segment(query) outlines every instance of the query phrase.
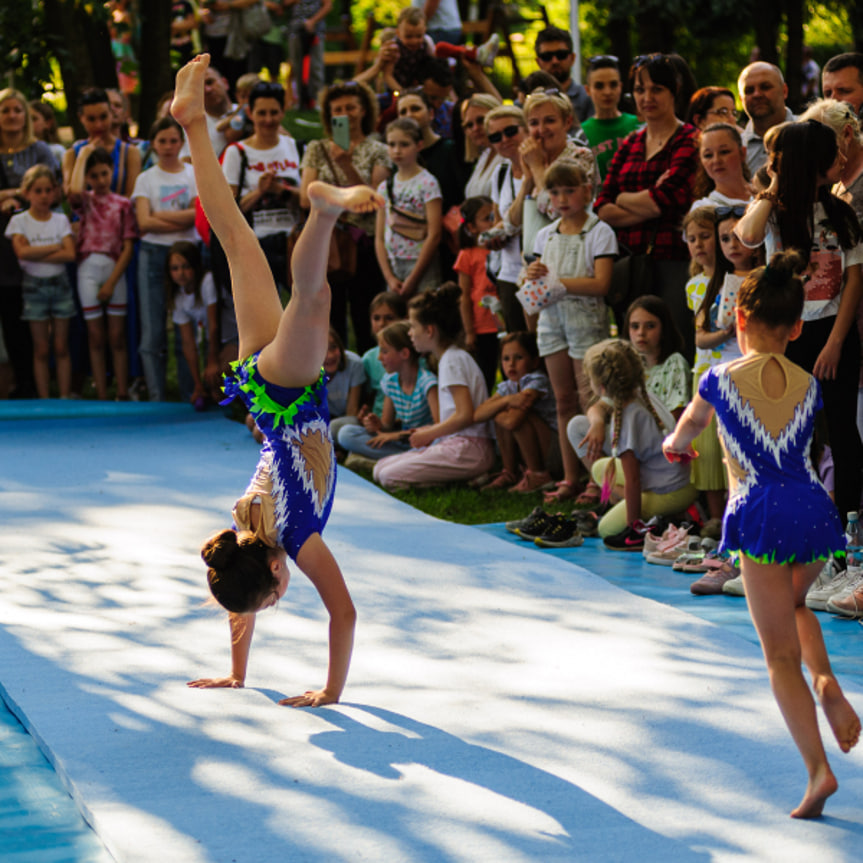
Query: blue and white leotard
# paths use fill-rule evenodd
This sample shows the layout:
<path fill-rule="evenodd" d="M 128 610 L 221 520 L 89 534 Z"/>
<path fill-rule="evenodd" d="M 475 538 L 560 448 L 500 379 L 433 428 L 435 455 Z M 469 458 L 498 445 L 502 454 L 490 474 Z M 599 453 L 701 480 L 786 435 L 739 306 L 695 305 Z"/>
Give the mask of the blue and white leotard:
<path fill-rule="evenodd" d="M 330 431 L 324 370 L 315 383 L 303 388 L 284 388 L 264 380 L 257 369 L 259 352 L 232 365 L 231 373 L 226 375 L 224 387 L 227 402 L 238 396 L 245 404 L 266 438 L 255 474 L 245 495 L 234 506 L 235 527 L 248 528 L 248 512 L 252 502 L 262 503 L 258 534 L 267 544 L 281 546 L 294 560 L 305 542 L 312 534 L 322 532 L 331 511 L 336 481 L 336 462 Z"/>

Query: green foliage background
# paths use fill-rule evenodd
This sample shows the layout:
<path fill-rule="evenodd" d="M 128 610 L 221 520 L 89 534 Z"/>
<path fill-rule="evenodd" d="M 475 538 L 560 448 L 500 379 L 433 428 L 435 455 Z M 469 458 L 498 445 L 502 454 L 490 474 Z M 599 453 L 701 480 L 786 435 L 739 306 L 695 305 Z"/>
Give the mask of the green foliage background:
<path fill-rule="evenodd" d="M 608 52 L 611 45 L 606 34 L 610 15 L 655 14 L 675 29 L 675 50 L 689 60 L 699 85 L 729 86 L 734 90 L 740 69 L 747 64 L 755 42 L 751 13 L 752 4 L 767 0 L 583 0 L 580 5 L 581 59 Z M 813 50 L 815 60 L 820 66 L 833 55 L 853 49 L 852 33 L 845 5 L 837 0 L 808 4 L 806 11 L 805 41 Z M 543 25 L 533 4 L 505 2 L 506 8 L 516 34 L 515 51 L 523 69 L 533 69 L 533 40 Z M 392 25 L 405 0 L 354 0 L 351 7 L 355 34 L 363 34 L 367 17 L 371 12 L 380 26 Z M 551 24 L 565 28 L 569 26 L 569 0 L 549 0 L 545 4 Z M 500 58 L 495 65 L 495 80 L 508 85 L 511 67 L 508 60 Z M 638 54 L 637 35 L 633 22 L 633 51 Z M 781 56 L 784 50 L 785 35 L 781 30 L 779 50 Z M 520 16 L 536 19 L 529 23 L 516 23 Z"/>

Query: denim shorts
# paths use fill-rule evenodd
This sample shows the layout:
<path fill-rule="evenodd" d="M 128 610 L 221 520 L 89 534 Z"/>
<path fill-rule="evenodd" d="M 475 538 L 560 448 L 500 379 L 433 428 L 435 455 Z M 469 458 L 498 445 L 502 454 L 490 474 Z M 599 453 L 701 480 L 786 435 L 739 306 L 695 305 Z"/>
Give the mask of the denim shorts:
<path fill-rule="evenodd" d="M 40 277 L 24 274 L 22 279 L 23 309 L 20 320 L 29 321 L 40 321 L 54 318 L 61 319 L 74 317 L 76 313 L 73 292 L 65 270 L 61 275 L 50 277 Z"/>

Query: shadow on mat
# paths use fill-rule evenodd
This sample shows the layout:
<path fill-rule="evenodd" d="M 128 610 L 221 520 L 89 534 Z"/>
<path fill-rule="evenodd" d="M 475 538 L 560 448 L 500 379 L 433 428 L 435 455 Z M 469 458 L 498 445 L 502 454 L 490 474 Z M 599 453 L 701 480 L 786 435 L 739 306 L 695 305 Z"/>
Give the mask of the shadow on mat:
<path fill-rule="evenodd" d="M 681 841 L 654 832 L 571 782 L 516 758 L 483 746 L 469 743 L 440 729 L 385 709 L 366 705 L 343 704 L 397 727 L 398 731 L 382 731 L 368 726 L 339 711 L 320 708 L 318 713 L 340 729 L 311 735 L 309 742 L 332 754 L 342 763 L 386 779 L 403 779 L 402 766 L 419 765 L 438 774 L 457 779 L 544 813 L 561 825 L 562 835 L 540 834 L 547 853 L 557 850 L 568 859 L 591 860 L 671 859 L 678 863 L 698 863 L 711 859 L 708 853 L 694 850 Z M 517 827 L 505 832 L 486 823 L 485 828 L 497 833 L 494 840 L 516 846 L 524 853 L 536 853 L 537 835 L 527 835 Z M 473 823 L 474 830 L 482 830 L 484 825 Z"/>

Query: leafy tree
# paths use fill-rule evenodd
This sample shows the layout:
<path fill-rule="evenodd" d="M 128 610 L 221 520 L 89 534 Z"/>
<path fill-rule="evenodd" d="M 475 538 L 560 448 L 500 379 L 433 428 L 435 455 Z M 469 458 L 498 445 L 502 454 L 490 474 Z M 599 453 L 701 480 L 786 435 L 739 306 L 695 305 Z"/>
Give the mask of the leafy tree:
<path fill-rule="evenodd" d="M 7 84 L 23 91 L 31 98 L 38 98 L 52 79 L 52 73 L 49 57 L 56 53 L 60 45 L 60 40 L 51 37 L 45 26 L 44 10 L 41 4 L 35 4 L 30 0 L 5 0 L 0 6 L 0 56 L 6 58 Z"/>

